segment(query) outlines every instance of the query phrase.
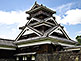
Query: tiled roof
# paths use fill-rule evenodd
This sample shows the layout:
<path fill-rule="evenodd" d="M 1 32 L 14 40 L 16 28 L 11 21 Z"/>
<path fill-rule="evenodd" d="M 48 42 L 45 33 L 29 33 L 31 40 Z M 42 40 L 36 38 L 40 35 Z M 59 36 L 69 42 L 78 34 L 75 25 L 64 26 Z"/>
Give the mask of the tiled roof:
<path fill-rule="evenodd" d="M 30 44 L 30 43 L 39 42 L 39 41 L 43 41 L 43 40 L 49 40 L 53 42 L 61 42 L 61 43 L 72 44 L 75 45 L 76 43 L 75 41 L 72 40 L 68 40 L 63 38 L 59 38 L 59 37 L 51 37 L 51 36 L 50 37 L 34 37 L 35 38 L 23 39 L 23 40 L 16 41 L 14 43 L 21 44 L 21 43 L 25 43 L 25 42 Z M 51 40 L 50 39 L 51 39 Z"/>
<path fill-rule="evenodd" d="M 13 42 L 15 40 L 4 39 L 0 38 L 0 45 L 12 46 L 15 47 L 17 45 L 13 44 Z"/>

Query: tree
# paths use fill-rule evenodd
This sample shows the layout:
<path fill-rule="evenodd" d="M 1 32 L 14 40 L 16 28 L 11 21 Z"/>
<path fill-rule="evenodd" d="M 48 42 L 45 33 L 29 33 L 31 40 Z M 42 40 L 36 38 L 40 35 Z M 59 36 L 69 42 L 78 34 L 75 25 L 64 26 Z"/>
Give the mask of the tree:
<path fill-rule="evenodd" d="M 81 35 L 79 36 L 77 36 L 76 39 L 79 43 L 80 45 L 81 43 Z"/>

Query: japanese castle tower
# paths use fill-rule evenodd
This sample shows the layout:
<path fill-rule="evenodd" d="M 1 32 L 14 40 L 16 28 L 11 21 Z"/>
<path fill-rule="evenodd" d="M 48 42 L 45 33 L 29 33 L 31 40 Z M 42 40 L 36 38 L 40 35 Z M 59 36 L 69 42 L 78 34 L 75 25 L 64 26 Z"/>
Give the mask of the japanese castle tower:
<path fill-rule="evenodd" d="M 35 3 L 32 8 L 28 11 L 26 11 L 26 14 L 29 14 L 29 17 L 27 17 L 28 22 L 25 24 L 25 26 L 19 28 L 22 30 L 21 32 L 16 39 L 16 41 L 14 43 L 18 46 L 17 50 L 18 48 L 18 53 L 23 53 L 18 55 L 22 55 L 24 53 L 38 54 L 45 53 L 53 53 L 57 51 L 61 51 L 65 50 L 66 47 L 74 46 L 72 45 L 76 43 L 75 42 L 71 40 L 67 34 L 64 30 L 63 27 L 64 29 L 64 27 L 57 23 L 57 22 L 54 16 L 52 15 L 56 13 L 57 12 L 50 9 L 45 6 L 41 5 L 43 4 L 40 5 L 35 2 Z"/>
<path fill-rule="evenodd" d="M 35 58 L 36 54 L 50 53 L 51 54 L 58 51 L 66 51 L 68 47 L 71 47 L 75 45 L 75 42 L 69 38 L 69 37 L 66 32 L 65 33 L 64 27 L 57 23 L 57 22 L 54 16 L 52 15 L 56 13 L 57 12 L 50 9 L 45 6 L 37 4 L 37 3 L 36 1 L 32 8 L 28 11 L 26 11 L 26 14 L 29 14 L 29 17 L 27 17 L 28 22 L 23 26 L 18 28 L 22 30 L 21 31 L 20 33 L 15 40 L 15 41 L 12 42 L 8 41 L 7 43 L 9 42 L 11 43 L 7 44 L 8 45 L 10 44 L 10 47 L 8 48 L 11 48 L 11 46 L 14 46 L 14 50 L 13 48 L 10 50 L 8 50 L 13 52 L 14 51 L 16 52 L 12 54 L 15 54 L 12 56 L 16 56 L 16 60 L 30 60 L 33 55 L 32 61 L 36 59 Z"/>

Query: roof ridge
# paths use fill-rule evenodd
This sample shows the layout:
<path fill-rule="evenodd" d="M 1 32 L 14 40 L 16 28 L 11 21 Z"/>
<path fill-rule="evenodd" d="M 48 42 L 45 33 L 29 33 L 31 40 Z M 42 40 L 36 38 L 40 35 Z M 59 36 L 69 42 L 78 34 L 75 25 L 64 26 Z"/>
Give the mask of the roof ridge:
<path fill-rule="evenodd" d="M 0 38 L 0 40 L 12 41 L 16 41 L 15 40 L 9 39 Z"/>

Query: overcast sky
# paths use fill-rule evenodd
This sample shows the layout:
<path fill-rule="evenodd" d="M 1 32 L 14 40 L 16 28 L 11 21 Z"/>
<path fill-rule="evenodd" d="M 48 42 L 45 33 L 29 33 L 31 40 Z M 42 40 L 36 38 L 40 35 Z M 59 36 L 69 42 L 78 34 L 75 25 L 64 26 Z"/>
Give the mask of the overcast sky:
<path fill-rule="evenodd" d="M 29 10 L 33 5 L 34 4 L 36 0 L 0 0 L 0 38 L 13 39 L 15 39 L 18 35 L 20 32 L 18 28 L 21 26 L 22 26 L 27 22 L 26 17 L 29 15 L 25 14 L 25 11 Z M 63 25 L 65 30 L 69 36 L 70 38 L 74 40 L 77 35 L 81 35 L 81 0 L 38 0 L 36 1 L 40 4 L 42 4 L 48 7 L 48 8 L 52 8 L 51 9 L 56 11 L 56 14 L 54 16 L 56 17 L 56 21 L 62 25 Z"/>

